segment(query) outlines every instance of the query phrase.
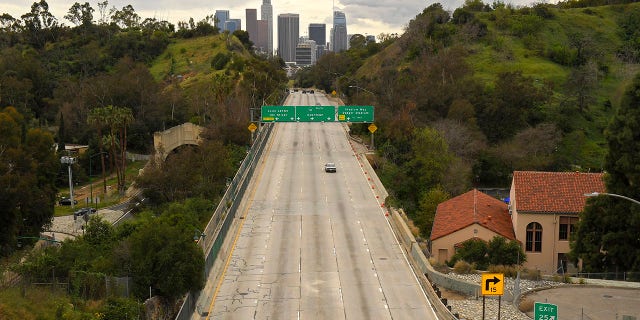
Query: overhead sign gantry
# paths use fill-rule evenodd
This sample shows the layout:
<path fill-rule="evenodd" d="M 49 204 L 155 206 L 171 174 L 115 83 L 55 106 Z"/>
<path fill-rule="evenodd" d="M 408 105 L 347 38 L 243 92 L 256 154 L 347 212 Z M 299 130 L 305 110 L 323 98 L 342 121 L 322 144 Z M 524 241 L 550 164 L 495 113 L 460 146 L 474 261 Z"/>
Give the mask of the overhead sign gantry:
<path fill-rule="evenodd" d="M 261 111 L 261 122 L 345 122 L 374 123 L 374 106 L 338 106 L 337 108 L 334 106 L 262 106 Z"/>

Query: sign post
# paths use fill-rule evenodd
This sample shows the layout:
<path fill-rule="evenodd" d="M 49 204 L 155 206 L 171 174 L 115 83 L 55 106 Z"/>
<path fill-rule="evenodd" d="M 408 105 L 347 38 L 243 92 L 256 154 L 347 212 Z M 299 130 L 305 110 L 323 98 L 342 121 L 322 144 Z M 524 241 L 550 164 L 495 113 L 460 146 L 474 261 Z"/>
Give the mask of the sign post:
<path fill-rule="evenodd" d="M 374 149 L 375 149 L 374 142 L 374 133 L 377 129 L 377 126 L 375 124 L 371 123 L 368 127 L 369 132 L 370 130 L 371 136 L 371 148 Z"/>
<path fill-rule="evenodd" d="M 257 127 L 252 121 L 248 127 L 248 129 L 251 133 L 251 144 L 253 144 L 254 138 L 254 133 L 257 128 Z"/>
<path fill-rule="evenodd" d="M 535 302 L 534 307 L 534 320 L 557 320 L 558 318 L 557 314 L 558 310 L 557 305 L 547 303 L 543 303 Z"/>
<path fill-rule="evenodd" d="M 486 296 L 498 296 L 498 320 L 500 320 L 501 297 L 504 293 L 504 274 L 500 273 L 483 273 L 481 280 L 481 292 L 483 296 L 483 314 L 482 319 L 485 320 L 485 300 Z"/>

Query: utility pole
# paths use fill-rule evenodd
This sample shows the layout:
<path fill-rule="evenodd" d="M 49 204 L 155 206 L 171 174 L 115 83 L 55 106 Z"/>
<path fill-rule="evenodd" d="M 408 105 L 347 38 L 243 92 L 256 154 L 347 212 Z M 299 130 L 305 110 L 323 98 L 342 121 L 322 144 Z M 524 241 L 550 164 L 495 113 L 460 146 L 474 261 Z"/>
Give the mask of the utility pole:
<path fill-rule="evenodd" d="M 76 159 L 77 158 L 67 156 L 63 156 L 62 158 L 61 156 L 61 163 L 64 164 L 68 164 L 69 187 L 70 189 L 70 201 L 71 207 L 73 210 L 74 206 L 73 188 L 72 175 L 72 170 L 71 166 L 75 163 Z"/>

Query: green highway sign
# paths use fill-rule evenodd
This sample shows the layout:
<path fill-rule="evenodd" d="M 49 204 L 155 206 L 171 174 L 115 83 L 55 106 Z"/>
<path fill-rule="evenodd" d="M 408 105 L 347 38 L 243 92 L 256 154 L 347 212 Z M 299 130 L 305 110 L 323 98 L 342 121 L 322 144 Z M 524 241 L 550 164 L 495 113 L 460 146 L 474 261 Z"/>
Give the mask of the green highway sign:
<path fill-rule="evenodd" d="M 338 106 L 337 120 L 334 106 L 317 106 L 262 106 L 261 111 L 261 122 L 333 122 L 337 121 L 342 122 L 355 122 L 374 123 L 374 106 Z"/>
<path fill-rule="evenodd" d="M 543 303 L 535 302 L 534 307 L 534 320 L 558 320 L 558 310 L 557 305 L 547 303 Z"/>
<path fill-rule="evenodd" d="M 335 122 L 335 106 L 296 106 L 296 121 L 305 122 Z"/>
<path fill-rule="evenodd" d="M 262 106 L 261 111 L 261 116 L 262 122 L 296 122 L 296 114 L 295 116 L 296 106 Z"/>
<path fill-rule="evenodd" d="M 359 122 L 370 123 L 374 122 L 374 106 L 338 106 L 338 121 L 343 122 Z"/>

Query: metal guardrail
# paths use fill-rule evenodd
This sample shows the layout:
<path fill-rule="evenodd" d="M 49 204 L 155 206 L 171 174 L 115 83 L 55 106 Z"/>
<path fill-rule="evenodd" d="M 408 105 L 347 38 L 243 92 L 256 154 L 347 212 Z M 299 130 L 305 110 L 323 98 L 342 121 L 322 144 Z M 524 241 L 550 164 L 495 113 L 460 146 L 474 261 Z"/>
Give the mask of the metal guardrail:
<path fill-rule="evenodd" d="M 208 278 L 213 267 L 227 235 L 238 213 L 238 208 L 264 149 L 273 128 L 273 124 L 264 124 L 257 136 L 251 148 L 230 184 L 206 227 L 204 231 L 205 236 L 199 242 L 205 254 L 205 278 Z M 186 296 L 180 310 L 175 319 L 178 320 L 186 320 L 191 318 L 196 309 L 200 292 L 190 292 Z"/>
<path fill-rule="evenodd" d="M 225 239 L 238 213 L 238 209 L 245 192 L 257 165 L 271 134 L 274 124 L 270 123 L 259 125 L 259 130 L 250 149 L 231 182 L 203 232 L 205 236 L 200 238 L 199 244 L 203 249 L 205 256 L 205 279 L 209 277 Z M 182 305 L 175 319 L 178 320 L 186 320 L 190 319 L 195 312 L 201 313 L 197 308 L 197 303 L 200 296 L 201 292 L 189 292 L 185 297 Z M 288 94 L 283 97 L 281 104 L 286 100 Z"/>

